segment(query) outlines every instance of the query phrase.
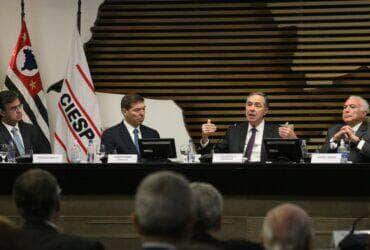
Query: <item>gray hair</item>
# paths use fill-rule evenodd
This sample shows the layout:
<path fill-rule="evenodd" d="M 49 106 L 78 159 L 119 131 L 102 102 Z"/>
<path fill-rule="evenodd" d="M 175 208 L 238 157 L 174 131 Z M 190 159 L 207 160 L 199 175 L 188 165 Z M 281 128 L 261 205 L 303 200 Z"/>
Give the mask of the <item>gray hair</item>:
<path fill-rule="evenodd" d="M 361 103 L 361 110 L 366 112 L 367 114 L 369 110 L 369 105 L 367 101 L 367 99 L 366 101 L 363 97 L 355 95 L 352 95 L 348 97 L 347 100 L 351 98 L 358 99 Z"/>
<path fill-rule="evenodd" d="M 263 222 L 262 233 L 263 242 L 266 250 L 274 249 L 275 250 L 308 250 L 312 249 L 313 236 L 312 223 L 311 219 L 304 210 L 296 205 L 287 203 L 277 206 L 268 212 Z"/>
<path fill-rule="evenodd" d="M 196 220 L 194 228 L 194 231 L 205 232 L 212 230 L 218 230 L 220 225 L 220 220 L 222 215 L 223 209 L 223 200 L 222 196 L 215 187 L 210 184 L 206 183 L 195 182 L 190 184 L 193 194 L 194 204 L 195 208 Z"/>
<path fill-rule="evenodd" d="M 265 93 L 261 92 L 254 92 L 250 93 L 247 97 L 246 103 L 247 101 L 248 103 L 248 99 L 253 96 L 257 95 L 263 97 L 264 99 L 264 103 L 266 108 L 269 108 L 269 99 L 267 95 Z"/>
<path fill-rule="evenodd" d="M 188 227 L 189 223 L 192 219 L 192 194 L 188 180 L 180 174 L 168 171 L 160 171 L 146 176 L 139 185 L 135 198 L 135 213 L 140 231 L 143 235 L 149 236 L 153 236 L 177 238 L 183 238 L 188 232 Z"/>

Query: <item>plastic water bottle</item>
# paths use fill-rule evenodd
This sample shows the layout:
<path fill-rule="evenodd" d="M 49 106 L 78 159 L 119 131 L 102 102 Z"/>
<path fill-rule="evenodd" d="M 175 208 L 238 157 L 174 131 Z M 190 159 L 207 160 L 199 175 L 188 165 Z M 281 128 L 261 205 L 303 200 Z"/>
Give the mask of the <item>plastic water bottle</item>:
<path fill-rule="evenodd" d="M 302 139 L 304 140 L 301 140 L 301 148 L 302 156 L 301 163 L 305 163 L 305 161 L 308 157 L 308 151 L 307 147 L 306 140 Z"/>
<path fill-rule="evenodd" d="M 94 163 L 94 159 L 95 149 L 94 144 L 92 139 L 89 139 L 87 150 L 87 163 Z"/>
<path fill-rule="evenodd" d="M 338 153 L 342 154 L 341 155 L 341 162 L 343 163 L 347 163 L 349 158 L 349 150 L 348 143 L 347 145 L 343 139 L 341 139 L 339 148 L 338 149 Z"/>
<path fill-rule="evenodd" d="M 80 163 L 81 159 L 81 152 L 79 146 L 78 147 L 77 143 L 74 143 L 72 147 L 70 155 L 70 159 L 72 163 Z"/>
<path fill-rule="evenodd" d="M 10 163 L 14 163 L 16 162 L 15 158 L 15 154 L 16 152 L 14 143 L 12 141 L 9 143 L 8 152 L 8 162 Z"/>
<path fill-rule="evenodd" d="M 195 163 L 195 154 L 194 145 L 192 139 L 190 139 L 189 142 L 188 146 L 189 148 L 187 158 L 188 156 L 188 163 Z"/>

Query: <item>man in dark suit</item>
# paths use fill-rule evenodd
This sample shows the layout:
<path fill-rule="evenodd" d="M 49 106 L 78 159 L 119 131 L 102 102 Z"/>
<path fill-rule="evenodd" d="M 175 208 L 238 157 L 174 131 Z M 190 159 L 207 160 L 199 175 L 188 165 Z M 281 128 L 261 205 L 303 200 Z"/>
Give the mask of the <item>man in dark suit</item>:
<path fill-rule="evenodd" d="M 13 195 L 16 206 L 19 213 L 25 222 L 19 235 L 18 241 L 20 245 L 21 249 L 30 250 L 103 250 L 104 248 L 100 242 L 77 236 L 62 234 L 53 222 L 58 218 L 60 209 L 60 189 L 54 176 L 46 171 L 38 169 L 33 169 L 25 172 L 16 179 L 13 188 Z"/>
<path fill-rule="evenodd" d="M 228 129 L 222 141 L 214 146 L 214 151 L 224 153 L 243 153 L 249 161 L 256 162 L 262 161 L 263 163 L 266 159 L 266 152 L 263 143 L 263 138 L 297 138 L 293 129 L 288 123 L 279 127 L 273 124 L 265 122 L 264 117 L 268 111 L 268 99 L 266 95 L 257 91 L 256 93 L 252 93 L 247 97 L 246 106 L 246 112 L 247 122 L 231 125 Z M 213 134 L 218 128 L 209 119 L 207 123 L 202 125 L 201 153 L 203 154 L 211 152 L 213 146 L 209 142 L 209 136 Z"/>
<path fill-rule="evenodd" d="M 0 129 L 0 144 L 6 144 L 10 145 L 12 143 L 15 147 L 16 152 L 16 156 L 22 155 L 28 153 L 28 151 L 32 149 L 33 153 L 50 153 L 51 149 L 50 144 L 41 139 L 41 133 L 38 128 L 31 124 L 26 123 L 22 121 L 22 105 L 18 97 L 14 92 L 8 90 L 0 92 L 0 114 L 1 118 Z"/>
<path fill-rule="evenodd" d="M 355 163 L 361 163 L 370 162 L 370 147 L 369 143 L 370 137 L 370 126 L 368 123 L 366 118 L 369 107 L 366 100 L 359 96 L 350 96 L 344 103 L 342 114 L 343 123 L 335 125 L 329 129 L 326 138 L 325 143 L 320 151 L 325 153 L 336 152 L 341 141 L 342 140 L 349 145 L 350 151 L 349 160 Z"/>
<path fill-rule="evenodd" d="M 135 94 L 128 94 L 123 97 L 121 101 L 121 110 L 124 117 L 122 122 L 104 131 L 102 138 L 102 144 L 106 146 L 107 152 L 115 152 L 121 154 L 138 154 L 139 150 L 138 139 L 145 138 L 160 138 L 159 134 L 157 131 L 142 124 L 144 120 L 145 116 L 145 108 L 144 99 L 142 96 Z"/>

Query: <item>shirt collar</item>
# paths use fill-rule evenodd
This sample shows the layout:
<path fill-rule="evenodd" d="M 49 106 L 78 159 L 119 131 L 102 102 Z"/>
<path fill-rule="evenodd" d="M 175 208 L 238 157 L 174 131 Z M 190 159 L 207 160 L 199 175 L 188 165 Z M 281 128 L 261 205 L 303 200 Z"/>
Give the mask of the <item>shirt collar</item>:
<path fill-rule="evenodd" d="M 130 124 L 124 119 L 123 120 L 123 121 L 126 127 L 131 134 L 134 130 L 135 128 L 135 127 L 134 127 Z M 138 130 L 140 134 L 140 126 L 136 127 L 136 129 L 138 129 Z"/>
<path fill-rule="evenodd" d="M 20 131 L 19 128 L 19 126 L 17 122 L 15 126 L 10 125 L 6 123 L 2 122 L 2 123 L 10 133 L 14 127 L 19 131 Z"/>
<path fill-rule="evenodd" d="M 162 248 L 171 250 L 175 250 L 176 248 L 175 246 L 167 242 L 147 241 L 149 242 L 144 242 L 143 244 L 143 248 Z"/>
<path fill-rule="evenodd" d="M 257 131 L 261 131 L 262 129 L 263 127 L 264 129 L 265 122 L 263 119 L 262 121 L 259 125 L 255 127 Z M 252 130 L 253 126 L 249 123 L 248 128 L 248 132 Z"/>

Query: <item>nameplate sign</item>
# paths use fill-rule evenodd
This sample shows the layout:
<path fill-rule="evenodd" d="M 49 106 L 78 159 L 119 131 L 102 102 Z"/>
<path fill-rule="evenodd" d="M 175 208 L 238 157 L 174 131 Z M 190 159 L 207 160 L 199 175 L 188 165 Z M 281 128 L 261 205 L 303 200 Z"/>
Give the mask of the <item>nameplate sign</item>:
<path fill-rule="evenodd" d="M 33 154 L 33 163 L 63 163 L 63 155 L 61 154 Z"/>
<path fill-rule="evenodd" d="M 341 163 L 341 154 L 337 153 L 312 153 L 311 158 L 311 163 L 330 163 L 334 164 Z"/>
<path fill-rule="evenodd" d="M 137 154 L 109 154 L 108 157 L 108 163 L 137 163 L 138 158 Z"/>
<path fill-rule="evenodd" d="M 222 154 L 217 153 L 215 154 L 213 154 L 212 163 L 243 163 L 243 154 L 241 153 L 220 153 Z"/>

